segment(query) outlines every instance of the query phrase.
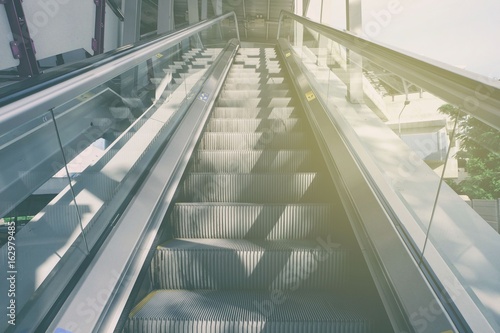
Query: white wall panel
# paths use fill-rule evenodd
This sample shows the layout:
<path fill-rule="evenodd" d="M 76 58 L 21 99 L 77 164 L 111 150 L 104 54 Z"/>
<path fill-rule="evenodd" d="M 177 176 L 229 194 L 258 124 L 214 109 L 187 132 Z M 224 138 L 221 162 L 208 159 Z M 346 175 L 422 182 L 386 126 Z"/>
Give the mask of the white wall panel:
<path fill-rule="evenodd" d="M 42 59 L 72 50 L 83 48 L 92 54 L 91 41 L 94 35 L 95 13 L 96 6 L 92 0 L 31 0 L 23 2 L 23 7 L 33 41 L 34 39 L 37 59 Z"/>

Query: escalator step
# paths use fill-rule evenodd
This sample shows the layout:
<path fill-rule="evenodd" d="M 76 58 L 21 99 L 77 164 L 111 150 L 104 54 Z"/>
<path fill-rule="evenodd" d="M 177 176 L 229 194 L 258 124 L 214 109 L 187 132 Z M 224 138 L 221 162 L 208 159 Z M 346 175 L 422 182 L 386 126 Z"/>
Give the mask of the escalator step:
<path fill-rule="evenodd" d="M 269 97 L 267 98 L 250 98 L 242 100 L 241 99 L 219 98 L 217 101 L 217 106 L 224 107 L 255 107 L 253 108 L 262 107 L 285 107 L 294 106 L 293 102 L 291 97 Z"/>
<path fill-rule="evenodd" d="M 144 299 L 131 313 L 126 328 L 127 332 L 141 333 L 172 332 L 184 333 L 199 332 L 213 333 L 232 332 L 265 333 L 365 333 L 370 332 L 370 325 L 368 320 L 361 315 L 341 298 L 324 292 L 310 292 L 294 291 L 290 292 L 274 291 L 214 291 L 200 290 L 196 291 L 178 290 L 163 290 L 153 292 Z"/>
<path fill-rule="evenodd" d="M 275 77 L 279 77 L 283 78 L 283 70 L 279 67 L 273 67 L 271 68 L 251 68 L 235 69 L 231 70 L 228 74 L 228 78 L 239 78 L 243 77 L 248 78 L 256 78 Z"/>
<path fill-rule="evenodd" d="M 204 134 L 200 142 L 199 149 L 212 150 L 242 150 L 265 149 L 307 149 L 311 144 L 304 133 L 287 133 L 273 132 L 271 129 L 265 132 L 247 133 L 223 133 L 209 132 Z"/>
<path fill-rule="evenodd" d="M 319 237 L 329 237 L 334 235 L 334 219 L 333 206 L 326 204 L 293 204 L 279 205 L 263 204 L 259 205 L 251 204 L 225 204 L 203 203 L 179 203 L 174 206 L 170 219 L 174 238 L 216 238 L 239 239 L 266 239 L 270 240 L 281 239 L 315 239 Z"/>
<path fill-rule="evenodd" d="M 264 89 L 268 91 L 275 90 L 288 90 L 288 85 L 284 84 L 265 85 L 261 84 L 236 83 L 225 83 L 224 88 L 224 89 L 231 90 L 260 90 Z"/>
<path fill-rule="evenodd" d="M 301 130 L 305 130 L 304 122 L 296 118 L 294 119 L 241 119 L 230 119 L 214 118 L 209 121 L 206 128 L 206 132 L 264 132 L 270 129 L 274 132 L 287 132 Z"/>
<path fill-rule="evenodd" d="M 277 119 L 295 118 L 300 116 L 302 112 L 294 107 L 275 107 L 271 108 L 265 107 L 256 108 L 234 107 L 216 107 L 212 113 L 213 118 L 260 118 Z"/>
<path fill-rule="evenodd" d="M 283 77 L 274 77 L 267 79 L 263 80 L 262 78 L 254 78 L 234 77 L 232 78 L 227 78 L 225 82 L 225 83 L 234 84 L 261 84 L 266 83 L 271 85 L 274 84 L 281 84 L 285 81 Z"/>
<path fill-rule="evenodd" d="M 187 202 L 236 202 L 259 203 L 311 203 L 315 202 L 322 203 L 327 202 L 329 198 L 328 193 L 325 189 L 329 182 L 329 177 L 321 173 L 285 173 L 281 174 L 277 173 L 257 174 L 223 174 L 201 173 L 192 173 L 187 175 L 186 179 L 179 189 L 179 200 Z"/>
<path fill-rule="evenodd" d="M 267 90 L 230 90 L 226 88 L 221 92 L 220 97 L 223 99 L 244 99 L 257 98 L 290 97 L 290 92 L 287 90 L 279 90 L 275 89 Z"/>
<path fill-rule="evenodd" d="M 175 203 L 166 218 L 169 240 L 157 247 L 150 265 L 151 288 L 157 289 L 140 302 L 130 314 L 123 332 L 239 332 L 300 333 L 304 332 L 371 333 L 371 323 L 364 315 L 365 311 L 350 294 L 351 278 L 356 271 L 353 267 L 357 257 L 346 247 L 335 242 L 340 239 L 344 242 L 343 225 L 331 197 L 333 185 L 331 178 L 324 171 L 324 165 L 301 108 L 289 87 L 285 69 L 281 67 L 274 49 L 240 48 L 200 140 L 197 151 L 191 156 L 190 168 L 177 190 Z"/>
<path fill-rule="evenodd" d="M 316 171 L 318 165 L 314 155 L 311 151 L 307 150 L 248 150 L 244 151 L 240 150 L 199 150 L 193 154 L 193 172 L 214 173 L 252 173 L 275 172 L 299 172 Z"/>
<path fill-rule="evenodd" d="M 337 289 L 343 287 L 347 277 L 347 265 L 348 251 L 326 237 L 317 240 L 255 240 L 233 239 L 174 239 L 158 246 L 151 265 L 154 284 L 157 289 L 190 289 L 259 290 L 324 289 Z"/>

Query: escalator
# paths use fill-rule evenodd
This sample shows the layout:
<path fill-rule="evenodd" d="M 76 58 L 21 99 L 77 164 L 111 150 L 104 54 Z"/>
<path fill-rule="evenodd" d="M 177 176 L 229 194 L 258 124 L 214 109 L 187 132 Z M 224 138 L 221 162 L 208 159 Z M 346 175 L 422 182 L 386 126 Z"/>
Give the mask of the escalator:
<path fill-rule="evenodd" d="M 164 221 L 165 236 L 158 244 L 152 258 L 148 273 L 149 291 L 139 297 L 124 326 L 125 332 L 388 332 L 392 329 L 331 180 L 311 130 L 288 78 L 273 48 L 240 48 L 180 185 L 175 195 L 176 199 Z"/>
<path fill-rule="evenodd" d="M 481 224 L 471 225 L 470 208 L 450 190 L 442 203 L 434 202 L 436 221 L 448 224 L 438 243 L 420 224 L 426 222 L 424 209 L 439 181 L 432 170 L 419 165 L 411 177 L 401 174 L 402 166 L 419 161 L 365 104 L 354 104 L 344 98 L 349 91 L 339 71 L 328 70 L 335 49 L 324 47 L 325 36 L 419 83 L 439 96 L 473 94 L 476 80 L 294 15 L 285 14 L 309 29 L 283 20 L 284 37 L 277 40 L 276 49 L 240 43 L 235 13 L 228 13 L 163 36 L 121 48 L 0 91 L 0 162 L 4 170 L 0 178 L 0 227 L 8 227 L 8 245 L 1 247 L 0 263 L 13 271 L 4 270 L 3 280 L 15 275 L 15 284 L 0 284 L 4 309 L 15 301 L 14 324 L 0 321 L 0 330 L 8 332 L 387 332 L 494 332 L 499 310 L 479 288 L 496 281 L 498 241 Z M 61 181 L 52 194 L 56 196 L 29 222 L 16 230 L 9 212 L 49 182 Z M 469 266 L 492 274 L 470 276 L 453 270 Z M 469 255 L 447 235 L 460 233 Z M 477 248 L 491 263 L 478 262 L 470 252 Z M 70 160 L 80 158 L 87 163 L 75 173 Z M 100 158 L 89 159 L 88 148 L 100 148 Z M 220 24 L 235 23 L 235 30 L 221 33 Z M 498 99 L 481 108 L 498 111 Z M 436 68 L 448 75 L 437 78 L 433 73 Z M 419 79 L 422 71 L 427 72 L 425 80 Z M 311 40 L 302 45 L 304 35 Z M 490 290 L 500 290 L 494 282 Z"/>

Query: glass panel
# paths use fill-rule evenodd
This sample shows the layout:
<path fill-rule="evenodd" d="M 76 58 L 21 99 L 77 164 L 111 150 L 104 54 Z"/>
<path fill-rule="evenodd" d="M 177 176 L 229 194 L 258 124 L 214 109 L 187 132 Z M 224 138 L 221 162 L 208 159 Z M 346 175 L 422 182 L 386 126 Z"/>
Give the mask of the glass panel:
<path fill-rule="evenodd" d="M 0 298 L 1 307 L 8 308 L 10 300 L 15 300 L 17 309 L 23 306 L 49 273 L 68 247 L 67 234 L 77 234 L 81 232 L 78 211 L 70 195 L 66 204 L 55 209 L 57 199 L 58 189 L 68 186 L 69 180 L 65 174 L 55 175 L 57 170 L 64 167 L 64 158 L 61 151 L 51 112 L 46 112 L 24 124 L 5 133 L 0 136 L 0 207 L 0 243 L 1 247 L 0 262 L 2 266 L 1 279 L 10 283 L 1 283 L 0 292 L 5 296 Z"/>
<path fill-rule="evenodd" d="M 18 313 L 44 280 L 71 265 L 77 266 L 79 262 L 59 261 L 66 253 L 81 251 L 77 259 L 83 259 L 109 224 L 113 222 L 126 200 L 132 192 L 141 172 L 146 171 L 170 129 L 179 112 L 195 97 L 207 75 L 207 71 L 220 53 L 225 43 L 221 38 L 221 28 L 215 26 L 157 54 L 153 57 L 103 84 L 98 84 L 90 90 L 19 127 L 0 135 L 0 223 L 1 267 L 7 267 L 13 262 L 10 271 L 4 270 L 1 277 L 5 282 L 8 272 L 18 270 L 24 272 L 16 279 L 16 304 Z M 233 37 L 234 29 L 224 32 L 224 37 Z M 7 308 L 9 300 L 3 297 L 0 304 Z M 2 295 L 8 295 L 6 284 L 2 283 Z M 15 253 L 11 256 L 12 244 L 15 239 Z M 12 231 L 16 226 L 17 234 Z M 4 244 L 10 239 L 11 244 Z"/>
<path fill-rule="evenodd" d="M 478 307 L 486 316 L 496 330 L 500 329 L 499 323 L 493 319 L 499 315 L 495 310 L 500 295 L 498 291 L 499 278 L 498 274 L 500 243 L 499 227 L 500 215 L 500 132 L 453 105 L 445 104 L 440 108 L 440 112 L 447 116 L 455 129 L 450 131 L 452 146 L 448 161 L 443 172 L 442 185 L 436 202 L 423 259 L 431 260 L 437 251 L 446 263 L 455 273 L 458 283 L 464 286 Z M 449 293 L 449 299 L 453 302 L 462 296 L 452 284 Z M 462 196 L 462 201 L 453 200 L 455 192 Z"/>
<path fill-rule="evenodd" d="M 418 226 L 411 225 L 411 221 L 400 221 L 403 230 L 410 230 L 415 246 L 420 252 L 415 259 L 427 269 L 444 277 L 442 268 L 454 278 L 447 281 L 440 281 L 436 291 L 445 302 L 453 302 L 466 293 L 495 329 L 499 327 L 495 320 L 500 315 L 493 310 L 498 308 L 495 304 L 499 298 L 500 236 L 500 133 L 462 110 L 381 66 L 360 55 L 296 22 L 286 29 L 285 19 L 280 36 L 288 39 L 296 55 L 302 62 L 301 67 L 330 112 L 341 115 L 360 140 L 391 188 L 412 215 Z M 491 91 L 484 87 L 478 87 L 477 93 Z M 481 94 L 477 98 L 483 99 L 492 97 Z M 472 100 L 465 96 L 464 101 Z"/>

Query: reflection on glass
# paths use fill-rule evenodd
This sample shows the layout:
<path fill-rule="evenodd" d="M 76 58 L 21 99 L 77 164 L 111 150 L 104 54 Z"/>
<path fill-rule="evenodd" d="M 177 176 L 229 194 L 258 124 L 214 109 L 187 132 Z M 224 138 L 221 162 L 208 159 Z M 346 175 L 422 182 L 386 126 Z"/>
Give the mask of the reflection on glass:
<path fill-rule="evenodd" d="M 16 292 L 16 304 L 24 305 L 49 273 L 69 245 L 67 235 L 81 233 L 79 213 L 71 194 L 66 197 L 65 205 L 55 206 L 60 190 L 67 187 L 70 181 L 65 173 L 57 172 L 66 166 L 55 124 L 53 120 L 52 112 L 46 112 L 0 136 L 0 162 L 1 166 L 0 181 L 0 233 L 1 237 L 0 266 L 5 268 L 0 275 L 4 282 L 10 273 L 16 275 L 16 285 L 20 286 Z M 7 284 L 2 282 L 0 290 L 4 295 L 8 295 Z M 1 297 L 0 302 L 1 307 L 7 307 L 8 297 Z"/>
<path fill-rule="evenodd" d="M 394 221 L 407 232 L 411 229 L 412 245 L 416 252 L 415 258 L 424 271 L 439 275 L 441 285 L 435 291 L 444 294 L 445 302 L 452 303 L 466 293 L 493 327 L 497 327 L 499 290 L 500 210 L 500 133 L 471 115 L 416 85 L 407 78 L 396 75 L 379 64 L 362 57 L 351 50 L 299 23 L 285 21 L 290 26 L 283 25 L 280 36 L 289 40 L 295 56 L 312 86 L 330 112 L 341 116 L 354 132 L 384 178 L 415 221 Z"/>
<path fill-rule="evenodd" d="M 71 269 L 72 262 L 61 260 L 67 253 L 82 261 L 108 225 L 113 222 L 133 188 L 139 174 L 147 170 L 154 157 L 153 151 L 161 145 L 159 138 L 164 138 L 180 109 L 195 96 L 195 90 L 227 41 L 221 39 L 223 29 L 214 25 L 207 30 L 188 38 L 102 84 L 96 86 L 79 96 L 6 133 L 0 133 L 0 224 L 1 267 L 6 267 L 7 247 L 2 245 L 8 240 L 10 224 L 15 224 L 17 228 L 16 240 L 17 262 L 15 269 L 24 272 L 17 280 L 16 306 L 19 311 L 46 278 Z M 228 22 L 234 26 L 223 34 L 225 38 L 235 35 L 234 23 Z M 0 297 L 0 305 L 6 308 L 8 299 Z M 3 282 L 0 292 L 7 295 Z"/>

